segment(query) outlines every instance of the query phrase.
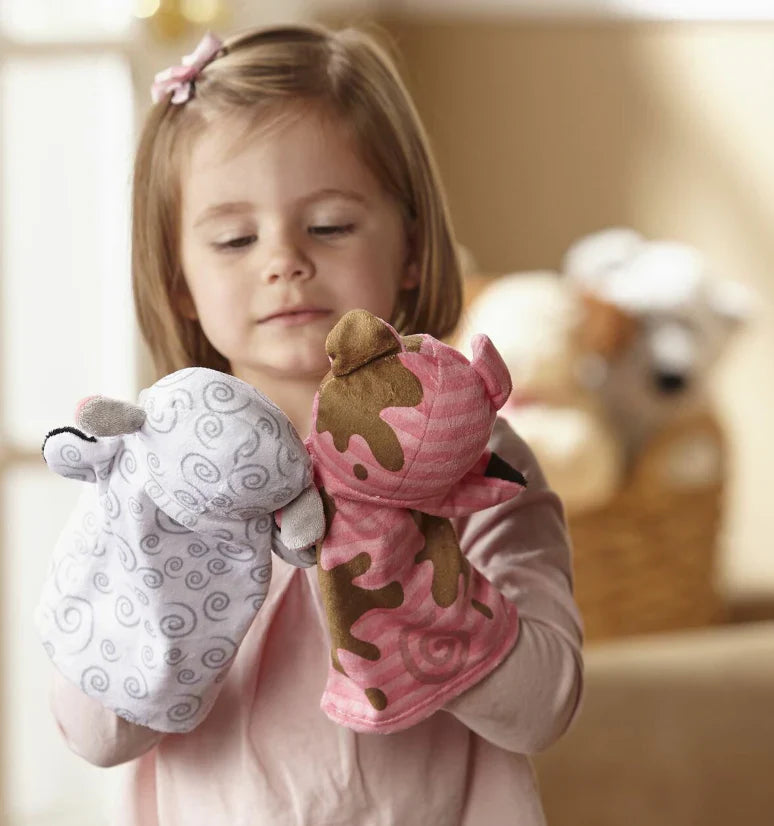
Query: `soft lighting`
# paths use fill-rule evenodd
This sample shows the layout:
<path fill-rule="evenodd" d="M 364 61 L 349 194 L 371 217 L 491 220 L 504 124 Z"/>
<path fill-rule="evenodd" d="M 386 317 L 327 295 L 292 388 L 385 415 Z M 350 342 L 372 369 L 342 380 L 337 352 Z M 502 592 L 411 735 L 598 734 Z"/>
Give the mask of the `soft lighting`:
<path fill-rule="evenodd" d="M 160 10 L 160 0 L 136 0 L 135 13 L 134 11 L 136 17 L 142 19 L 150 18 Z"/>
<path fill-rule="evenodd" d="M 220 16 L 222 10 L 220 0 L 182 0 L 181 5 L 181 10 L 184 16 L 193 23 L 202 24 L 208 24 Z"/>

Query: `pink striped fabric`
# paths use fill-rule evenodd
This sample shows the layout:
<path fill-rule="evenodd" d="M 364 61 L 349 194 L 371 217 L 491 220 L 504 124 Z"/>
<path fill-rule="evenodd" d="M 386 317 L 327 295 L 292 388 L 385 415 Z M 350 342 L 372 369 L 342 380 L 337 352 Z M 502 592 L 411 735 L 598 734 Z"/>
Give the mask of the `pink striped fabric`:
<path fill-rule="evenodd" d="M 332 432 L 316 430 L 321 405 L 328 403 L 337 386 L 330 383 L 315 399 L 312 433 L 307 441 L 318 484 L 328 502 L 328 531 L 318 554 L 318 569 L 332 643 L 332 664 L 320 706 L 331 719 L 359 732 L 394 732 L 421 721 L 495 668 L 515 643 L 518 633 L 517 607 L 503 597 L 463 556 L 448 520 L 506 501 L 521 492 L 521 483 L 484 475 L 492 457 L 487 447 L 497 410 L 511 394 L 510 377 L 497 351 L 485 336 L 475 338 L 472 363 L 454 349 L 429 336 L 422 336 L 420 350 L 407 351 L 399 336 L 387 325 L 401 344 L 401 351 L 381 358 L 396 359 L 422 383 L 422 398 L 418 406 L 385 406 L 378 415 L 396 435 L 405 457 L 400 471 L 389 471 L 378 462 L 369 446 L 369 434 L 352 434 L 344 451 L 337 450 Z M 350 399 L 354 382 L 370 388 L 376 360 L 330 382 L 345 381 Z"/>

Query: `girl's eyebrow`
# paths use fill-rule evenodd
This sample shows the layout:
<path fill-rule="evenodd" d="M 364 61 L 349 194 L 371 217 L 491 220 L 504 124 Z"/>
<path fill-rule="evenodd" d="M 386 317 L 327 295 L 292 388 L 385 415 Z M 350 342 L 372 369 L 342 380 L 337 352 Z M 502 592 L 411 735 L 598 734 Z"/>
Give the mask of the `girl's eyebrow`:
<path fill-rule="evenodd" d="M 246 201 L 239 201 L 237 202 L 227 202 L 211 205 L 204 210 L 198 217 L 194 223 L 195 228 L 206 222 L 215 218 L 227 215 L 244 213 L 253 211 L 254 207 L 253 203 Z"/>
<path fill-rule="evenodd" d="M 247 201 L 235 201 L 215 204 L 208 207 L 199 215 L 194 224 L 197 227 L 214 218 L 253 211 L 255 207 L 254 203 Z M 334 188 L 322 188 L 300 198 L 297 203 L 301 206 L 331 197 L 339 197 L 361 203 L 367 203 L 366 197 L 360 193 L 354 190 Z"/>
<path fill-rule="evenodd" d="M 335 188 L 322 188 L 298 200 L 300 204 L 305 204 L 331 197 L 339 197 L 356 201 L 364 204 L 367 200 L 365 196 L 359 192 L 355 190 Z"/>

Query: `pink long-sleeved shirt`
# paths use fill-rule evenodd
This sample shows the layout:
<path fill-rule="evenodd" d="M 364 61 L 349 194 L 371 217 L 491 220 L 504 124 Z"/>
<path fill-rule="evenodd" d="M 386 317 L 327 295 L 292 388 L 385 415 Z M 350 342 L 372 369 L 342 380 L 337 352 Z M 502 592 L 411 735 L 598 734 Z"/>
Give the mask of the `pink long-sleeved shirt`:
<path fill-rule="evenodd" d="M 545 748 L 564 732 L 577 709 L 582 685 L 581 624 L 572 595 L 570 551 L 559 499 L 549 490 L 530 450 L 502 420 L 498 420 L 489 447 L 526 475 L 530 486 L 516 499 L 454 522 L 468 559 L 519 608 L 521 631 L 513 650 L 494 672 L 424 722 L 394 735 L 360 734 L 332 723 L 318 707 L 328 671 L 329 649 L 315 568 L 297 570 L 276 557 L 269 596 L 249 630 L 211 714 L 196 730 L 182 735 L 164 735 L 126 723 L 62 678 L 55 680 L 52 702 L 58 724 L 72 751 L 103 767 L 132 760 L 128 782 L 116 807 L 115 826 L 457 826 L 537 826 L 545 822 L 528 755 Z"/>

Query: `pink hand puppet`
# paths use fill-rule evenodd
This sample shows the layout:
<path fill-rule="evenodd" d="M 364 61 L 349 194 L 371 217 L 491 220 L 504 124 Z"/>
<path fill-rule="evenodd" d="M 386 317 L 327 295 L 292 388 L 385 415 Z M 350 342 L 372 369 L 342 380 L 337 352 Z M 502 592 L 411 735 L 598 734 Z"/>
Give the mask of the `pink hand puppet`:
<path fill-rule="evenodd" d="M 328 621 L 332 662 L 320 707 L 332 720 L 360 732 L 395 732 L 420 722 L 495 669 L 515 643 L 518 633 L 517 610 L 464 557 L 449 518 L 470 514 L 516 497 L 526 484 L 524 477 L 487 448 L 496 415 L 512 390 L 507 368 L 488 337 L 479 334 L 472 340 L 473 361 L 427 334 L 402 338 L 388 323 L 360 309 L 345 314 L 329 335 L 325 346 L 332 365 L 314 401 L 312 431 L 307 442 L 326 512 L 327 534 L 318 547 L 318 575 Z"/>

